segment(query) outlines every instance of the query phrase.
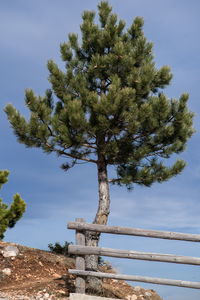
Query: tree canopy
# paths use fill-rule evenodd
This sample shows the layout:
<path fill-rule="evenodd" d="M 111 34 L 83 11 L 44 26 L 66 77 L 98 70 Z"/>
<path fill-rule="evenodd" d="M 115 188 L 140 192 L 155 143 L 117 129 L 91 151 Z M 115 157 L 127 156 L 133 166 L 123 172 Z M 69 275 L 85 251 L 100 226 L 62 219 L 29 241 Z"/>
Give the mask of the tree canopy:
<path fill-rule="evenodd" d="M 99 23 L 95 24 L 95 11 L 85 11 L 82 16 L 83 20 L 81 26 L 82 42 L 79 43 L 78 34 L 69 34 L 69 41 L 60 45 L 61 56 L 65 64 L 65 71 L 61 70 L 53 60 L 48 61 L 49 78 L 52 88 L 47 90 L 45 96 L 36 96 L 31 89 L 25 91 L 25 101 L 30 113 L 30 117 L 28 121 L 10 104 L 6 106 L 5 110 L 19 142 L 24 144 L 28 147 L 40 147 L 45 153 L 55 152 L 60 156 L 66 157 L 67 161 L 61 166 L 66 170 L 75 165 L 79 160 L 98 164 L 99 155 L 103 156 L 107 165 L 115 166 L 116 176 L 110 179 L 111 183 L 124 184 L 130 187 L 135 183 L 150 186 L 154 181 L 162 182 L 181 172 L 185 165 L 185 161 L 178 159 L 170 168 L 164 161 L 173 154 L 179 154 L 185 149 L 186 143 L 193 133 L 192 122 L 193 115 L 187 108 L 188 94 L 182 94 L 179 99 L 168 99 L 163 92 L 164 88 L 170 84 L 172 76 L 169 66 L 156 68 L 152 49 L 153 43 L 147 41 L 143 32 L 143 19 L 139 17 L 135 18 L 130 28 L 125 30 L 125 21 L 117 19 L 107 1 L 102 1 L 98 6 L 99 18 Z"/>
<path fill-rule="evenodd" d="M 7 203 L 3 203 L 3 201 L 0 197 L 0 239 L 4 239 L 4 233 L 6 232 L 7 228 L 13 228 L 18 220 L 21 219 L 22 216 L 25 211 L 26 206 L 25 202 L 21 198 L 19 194 L 18 193 L 14 195 L 13 199 L 14 199 L 9 209 Z M 9 173 L 7 170 L 0 170 L 0 189 L 1 189 L 3 184 L 4 184 L 8 181 L 8 177 Z"/>

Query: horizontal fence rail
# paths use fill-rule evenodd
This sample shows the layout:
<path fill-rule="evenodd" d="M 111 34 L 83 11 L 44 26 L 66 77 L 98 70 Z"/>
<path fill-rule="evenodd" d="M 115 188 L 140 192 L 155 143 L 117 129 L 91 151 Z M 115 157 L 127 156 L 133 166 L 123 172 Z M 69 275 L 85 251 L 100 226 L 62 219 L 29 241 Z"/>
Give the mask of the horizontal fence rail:
<path fill-rule="evenodd" d="M 69 269 L 68 271 L 70 274 L 82 276 L 92 276 L 100 278 L 107 278 L 112 279 L 123 280 L 141 282 L 156 284 L 163 285 L 167 285 L 174 286 L 183 287 L 187 288 L 200 289 L 200 282 L 194 282 L 177 280 L 158 278 L 148 277 L 133 275 L 116 274 L 99 272 L 85 271 Z"/>
<path fill-rule="evenodd" d="M 68 222 L 68 229 L 91 231 L 105 233 L 114 234 L 125 235 L 140 236 L 152 238 L 166 239 L 173 240 L 178 240 L 194 242 L 200 242 L 200 234 L 189 234 L 174 232 L 164 231 L 154 230 L 150 230 L 134 228 L 112 226 L 93 224 L 89 224 L 81 222 Z"/>
<path fill-rule="evenodd" d="M 108 248 L 98 247 L 83 246 L 69 245 L 68 250 L 69 254 L 84 255 L 91 255 L 106 256 L 110 257 L 123 258 L 141 260 L 155 261 L 173 263 L 179 264 L 200 265 L 200 258 L 194 257 L 179 256 L 175 255 L 167 254 L 160 254 L 156 253 L 142 252 L 126 250 L 120 250 Z"/>
<path fill-rule="evenodd" d="M 81 218 L 77 218 L 75 222 L 68 222 L 68 229 L 72 229 L 76 230 L 76 245 L 69 245 L 68 252 L 76 255 L 76 270 L 68 270 L 69 273 L 76 275 L 76 292 L 84 294 L 85 292 L 85 276 L 92 276 L 102 278 L 109 278 L 132 281 L 136 281 L 155 284 L 175 286 L 189 288 L 200 289 L 200 282 L 195 282 L 178 280 L 147 277 L 143 276 L 115 274 L 89 271 L 85 270 L 85 255 L 92 255 L 114 257 L 141 260 L 155 261 L 180 264 L 200 265 L 200 257 L 191 257 L 168 254 L 164 254 L 126 250 L 121 250 L 99 247 L 90 247 L 85 245 L 85 240 L 86 232 L 89 231 L 104 233 L 124 235 L 138 236 L 163 239 L 187 241 L 194 242 L 200 242 L 200 234 L 187 234 L 174 232 L 151 230 L 104 225 L 92 224 L 88 224 Z"/>

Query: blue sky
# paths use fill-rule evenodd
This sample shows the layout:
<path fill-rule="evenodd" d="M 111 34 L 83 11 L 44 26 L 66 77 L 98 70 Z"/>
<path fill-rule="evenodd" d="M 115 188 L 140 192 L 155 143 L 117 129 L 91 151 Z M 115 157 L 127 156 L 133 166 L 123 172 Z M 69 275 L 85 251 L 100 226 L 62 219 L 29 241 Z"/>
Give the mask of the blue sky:
<path fill-rule="evenodd" d="M 46 61 L 51 58 L 62 67 L 59 50 L 60 43 L 67 40 L 68 32 L 75 32 L 80 33 L 79 27 L 83 10 L 88 9 L 95 9 L 98 1 L 92 0 L 57 1 L 49 0 L 23 0 L 13 1 L 0 1 L 0 35 L 1 39 L 0 48 L 0 132 L 1 146 L 0 150 L 1 164 L 0 169 L 6 169 L 10 171 L 9 181 L 1 191 L 1 197 L 9 204 L 14 193 L 19 192 L 27 204 L 27 210 L 22 220 L 11 230 L 7 231 L 5 240 L 43 249 L 47 249 L 48 243 L 70 241 L 74 241 L 74 232 L 67 230 L 66 225 L 69 220 L 73 220 L 77 217 L 83 217 L 91 223 L 97 210 L 98 192 L 96 170 L 94 166 L 86 165 L 77 166 L 65 173 L 59 167 L 63 161 L 53 154 L 48 156 L 38 149 L 28 149 L 22 144 L 17 143 L 2 108 L 9 102 L 13 103 L 22 113 L 28 117 L 28 112 L 24 104 L 24 88 L 33 88 L 36 94 L 43 94 L 45 89 L 49 87 Z M 200 105 L 199 100 L 200 66 L 200 39 L 199 34 L 200 20 L 199 16 L 200 6 L 200 1 L 170 0 L 163 1 L 157 0 L 110 0 L 115 12 L 130 25 L 135 16 L 142 16 L 145 22 L 144 29 L 146 37 L 154 43 L 155 64 L 159 67 L 165 64 L 169 65 L 174 75 L 171 86 L 166 89 L 165 93 L 170 97 L 179 97 L 182 92 L 190 92 L 189 108 L 195 113 L 195 127 L 197 131 L 188 143 L 187 150 L 180 156 L 187 161 L 187 166 L 182 174 L 166 183 L 154 185 L 150 188 L 135 187 L 134 191 L 128 192 L 125 188 L 111 187 L 111 213 L 109 217 L 109 224 L 114 225 L 195 233 L 200 233 L 200 203 L 199 199 L 200 189 L 200 156 L 199 152 L 200 138 Z M 182 255 L 199 256 L 199 244 L 158 240 L 135 237 L 119 237 L 102 235 L 101 243 L 106 247 L 177 254 Z M 113 265 L 122 273 L 198 281 L 200 272 L 199 267 L 134 261 L 112 260 Z M 196 300 L 200 298 L 200 291 L 178 288 L 147 285 L 140 283 L 135 283 L 138 285 L 154 289 L 166 300 L 185 300 L 189 298 Z"/>

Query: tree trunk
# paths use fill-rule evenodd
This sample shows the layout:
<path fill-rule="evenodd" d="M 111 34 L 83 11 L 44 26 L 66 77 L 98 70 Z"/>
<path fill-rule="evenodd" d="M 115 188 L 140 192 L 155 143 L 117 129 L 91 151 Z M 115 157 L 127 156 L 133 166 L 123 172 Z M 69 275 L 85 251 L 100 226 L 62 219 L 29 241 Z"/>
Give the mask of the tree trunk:
<path fill-rule="evenodd" d="M 98 158 L 98 165 L 97 163 L 98 171 L 98 175 L 99 197 L 99 201 L 97 213 L 93 222 L 95 224 L 97 224 L 106 225 L 109 213 L 110 213 L 110 201 L 109 186 L 107 172 L 107 167 L 106 163 L 105 158 L 103 155 L 99 155 Z M 86 256 L 86 269 L 89 271 L 97 271 L 98 269 L 98 257 L 94 255 L 90 255 Z M 98 246 L 100 235 L 100 233 L 91 232 L 87 232 L 86 237 L 86 245 L 89 246 Z M 101 279 L 93 277 L 88 277 L 87 281 L 89 290 L 94 290 L 100 293 L 101 289 Z"/>

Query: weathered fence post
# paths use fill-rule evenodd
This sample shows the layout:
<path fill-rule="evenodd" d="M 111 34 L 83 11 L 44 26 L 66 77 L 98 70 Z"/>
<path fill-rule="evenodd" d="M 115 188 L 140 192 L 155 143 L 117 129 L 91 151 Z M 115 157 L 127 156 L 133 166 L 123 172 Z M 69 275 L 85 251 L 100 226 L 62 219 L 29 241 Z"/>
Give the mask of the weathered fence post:
<path fill-rule="evenodd" d="M 76 293 L 83 294 L 85 294 L 85 281 L 84 277 L 77 276 L 76 279 Z M 85 245 L 85 231 L 81 230 L 83 231 L 76 230 L 76 245 L 86 246 Z M 76 256 L 76 268 L 77 270 L 81 270 L 85 271 L 85 257 L 83 256 Z M 76 218 L 76 222 L 84 222 L 86 221 L 82 218 Z"/>

